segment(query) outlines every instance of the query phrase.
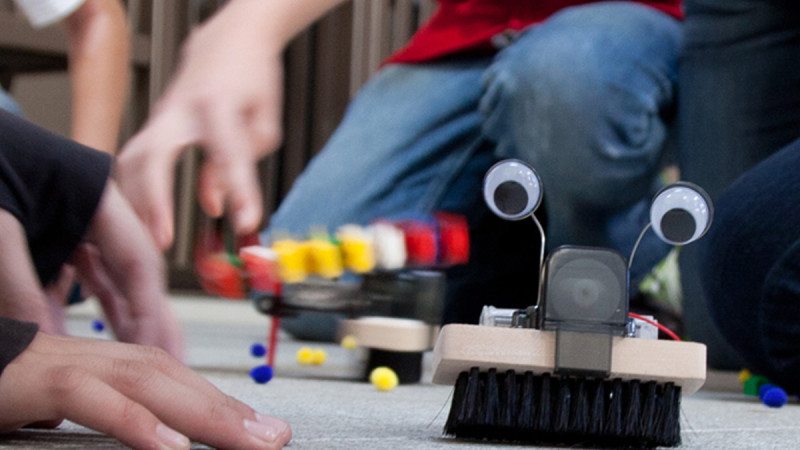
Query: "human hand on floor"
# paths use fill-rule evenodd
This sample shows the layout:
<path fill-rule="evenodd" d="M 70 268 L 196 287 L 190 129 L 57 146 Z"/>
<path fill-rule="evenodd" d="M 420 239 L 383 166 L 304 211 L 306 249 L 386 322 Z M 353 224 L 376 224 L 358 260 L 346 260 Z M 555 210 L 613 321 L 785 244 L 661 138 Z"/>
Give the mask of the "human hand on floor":
<path fill-rule="evenodd" d="M 183 344 L 180 328 L 169 307 L 165 287 L 162 259 L 152 240 L 113 182 L 109 182 L 83 241 L 72 257 L 74 267 L 66 266 L 58 280 L 53 285 L 43 289 L 35 272 L 22 226 L 12 214 L 0 210 L 0 284 L 0 315 L 16 319 L 38 323 L 42 331 L 53 334 L 64 334 L 64 313 L 66 294 L 71 286 L 74 275 L 97 296 L 117 338 L 124 341 L 161 347 L 180 359 L 183 353 Z"/>
<path fill-rule="evenodd" d="M 66 419 L 113 436 L 126 445 L 136 448 L 189 449 L 190 439 L 220 448 L 279 449 L 290 440 L 292 433 L 288 424 L 277 418 L 261 415 L 248 406 L 229 396 L 161 350 L 150 347 L 98 340 L 58 337 L 39 332 L 29 347 L 7 366 L 0 377 L 0 431 L 10 431 L 35 422 L 59 422 Z"/>
<path fill-rule="evenodd" d="M 79 279 L 98 299 L 116 337 L 121 341 L 160 347 L 179 359 L 183 358 L 183 340 L 180 327 L 168 304 L 163 260 L 152 239 L 128 203 L 116 187 L 114 182 L 109 181 L 84 241 L 71 258 Z"/>

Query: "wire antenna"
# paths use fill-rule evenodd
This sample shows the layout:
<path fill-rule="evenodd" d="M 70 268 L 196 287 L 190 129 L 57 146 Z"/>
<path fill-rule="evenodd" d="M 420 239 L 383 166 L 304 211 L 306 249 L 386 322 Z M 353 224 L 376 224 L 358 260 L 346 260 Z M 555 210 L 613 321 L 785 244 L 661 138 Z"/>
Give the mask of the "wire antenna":
<path fill-rule="evenodd" d="M 540 235 L 540 247 L 539 270 L 538 285 L 537 300 L 536 305 L 539 305 L 542 294 L 542 290 L 544 271 L 545 246 L 546 240 L 545 233 L 543 228 L 541 224 L 538 220 L 534 213 L 531 213 L 530 216 L 536 225 Z"/>
<path fill-rule="evenodd" d="M 630 271 L 632 264 L 633 259 L 638 248 L 646 232 L 650 229 L 652 224 L 649 222 L 643 229 L 640 233 L 634 245 L 630 255 L 628 259 L 628 270 Z"/>

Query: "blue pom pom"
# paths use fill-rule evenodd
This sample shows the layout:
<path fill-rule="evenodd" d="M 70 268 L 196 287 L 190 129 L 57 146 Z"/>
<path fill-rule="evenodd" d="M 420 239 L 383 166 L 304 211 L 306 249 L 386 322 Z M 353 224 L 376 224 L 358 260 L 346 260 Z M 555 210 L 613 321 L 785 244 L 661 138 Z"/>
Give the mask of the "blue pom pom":
<path fill-rule="evenodd" d="M 92 328 L 94 331 L 99 333 L 104 331 L 105 327 L 105 325 L 103 321 L 96 319 L 92 321 Z"/>
<path fill-rule="evenodd" d="M 769 389 L 766 389 L 761 397 L 762 402 L 766 405 L 770 407 L 777 408 L 784 406 L 788 401 L 788 396 L 786 392 L 780 387 L 773 386 Z"/>
<path fill-rule="evenodd" d="M 776 386 L 770 383 L 765 383 L 761 385 L 760 385 L 758 389 L 758 397 L 763 400 L 764 395 L 767 391 L 776 387 Z"/>
<path fill-rule="evenodd" d="M 271 366 L 265 365 L 260 365 L 250 370 L 250 376 L 256 383 L 260 384 L 264 384 L 268 382 L 272 379 L 273 375 L 273 370 Z"/>
<path fill-rule="evenodd" d="M 250 348 L 250 352 L 252 356 L 258 358 L 258 357 L 262 357 L 266 355 L 266 348 L 263 344 L 259 343 L 253 343 Z"/>

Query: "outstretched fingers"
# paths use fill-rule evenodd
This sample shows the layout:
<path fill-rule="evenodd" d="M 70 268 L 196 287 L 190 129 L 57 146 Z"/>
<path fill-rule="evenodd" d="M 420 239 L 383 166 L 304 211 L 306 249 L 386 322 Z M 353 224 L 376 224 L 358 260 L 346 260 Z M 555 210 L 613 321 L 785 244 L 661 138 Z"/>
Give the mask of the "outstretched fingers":
<path fill-rule="evenodd" d="M 119 385 L 121 390 L 147 407 L 168 424 L 184 432 L 193 439 L 218 447 L 249 448 L 280 448 L 292 437 L 289 425 L 278 419 L 258 414 L 247 405 L 223 393 L 206 380 L 194 373 L 161 350 L 136 346 L 130 348 L 129 357 L 122 362 L 115 362 L 104 375 L 115 386 Z"/>
<path fill-rule="evenodd" d="M 51 397 L 56 404 L 53 409 L 60 415 L 74 422 L 115 437 L 125 444 L 134 448 L 162 449 L 190 449 L 190 441 L 186 436 L 174 430 L 160 421 L 156 416 L 145 407 L 115 389 L 84 369 L 72 367 L 60 371 L 58 382 L 50 387 Z"/>
<path fill-rule="evenodd" d="M 280 419 L 259 414 L 248 406 L 226 395 L 161 349 L 115 342 L 51 336 L 40 332 L 29 347 L 8 365 L 0 381 L 0 396 L 5 404 L 0 410 L 0 430 L 11 430 L 28 423 L 65 418 L 115 437 L 127 445 L 137 448 L 188 448 L 190 439 L 223 448 L 260 449 L 279 449 L 291 439 L 291 430 L 288 424 Z"/>
<path fill-rule="evenodd" d="M 204 111 L 207 126 L 205 143 L 208 147 L 205 165 L 200 182 L 200 193 L 201 201 L 209 214 L 214 215 L 224 209 L 231 217 L 237 232 L 241 235 L 255 231 L 261 219 L 263 211 L 256 164 L 259 157 L 263 152 L 256 140 L 252 138 L 245 112 L 235 109 L 218 108 Z"/>
<path fill-rule="evenodd" d="M 109 182 L 86 239 L 97 247 L 99 263 L 86 265 L 94 270 L 85 272 L 97 281 L 104 280 L 109 284 L 107 292 L 116 293 L 114 297 L 124 296 L 126 304 L 127 322 L 133 325 L 131 342 L 160 346 L 179 358 L 183 356 L 183 343 L 179 324 L 169 308 L 163 271 L 163 262 L 160 254 L 128 203 L 117 190 L 114 182 Z"/>
<path fill-rule="evenodd" d="M 165 250 L 172 244 L 174 236 L 173 218 L 174 204 L 173 198 L 174 170 L 179 156 L 195 141 L 196 129 L 192 116 L 180 108 L 162 108 L 163 112 L 154 114 L 148 122 L 146 127 L 136 135 L 125 145 L 115 163 L 115 176 L 121 191 L 131 204 L 137 215 L 144 223 L 160 249 Z"/>

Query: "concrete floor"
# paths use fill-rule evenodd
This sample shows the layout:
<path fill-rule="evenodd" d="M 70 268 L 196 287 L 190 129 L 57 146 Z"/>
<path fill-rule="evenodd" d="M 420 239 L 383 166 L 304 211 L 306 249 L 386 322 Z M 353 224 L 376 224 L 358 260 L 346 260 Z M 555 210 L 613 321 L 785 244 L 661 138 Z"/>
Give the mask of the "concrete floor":
<path fill-rule="evenodd" d="M 259 410 L 287 419 L 293 425 L 294 435 L 291 449 L 454 449 L 521 448 L 516 446 L 458 442 L 442 436 L 441 430 L 449 408 L 450 387 L 426 383 L 400 387 L 390 392 L 379 392 L 367 383 L 355 382 L 363 357 L 356 351 L 348 351 L 334 345 L 324 345 L 329 360 L 322 366 L 298 366 L 293 356 L 300 345 L 310 345 L 283 337 L 279 349 L 276 376 L 268 385 L 257 385 L 248 378 L 248 370 L 261 362 L 249 356 L 249 345 L 264 339 L 267 321 L 247 303 L 176 296 L 175 307 L 185 327 L 188 347 L 188 363 L 225 391 L 250 404 Z M 800 444 L 800 407 L 796 400 L 781 409 L 771 409 L 739 393 L 735 373 L 712 373 L 704 389 L 682 401 L 683 448 L 798 448 Z M 0 447 L 27 448 L 90 449 L 121 448 L 117 441 L 67 422 L 55 431 L 22 431 L 0 437 Z M 86 304 L 70 312 L 69 329 L 75 335 L 104 337 L 92 333 L 90 321 L 99 316 L 93 304 Z"/>

